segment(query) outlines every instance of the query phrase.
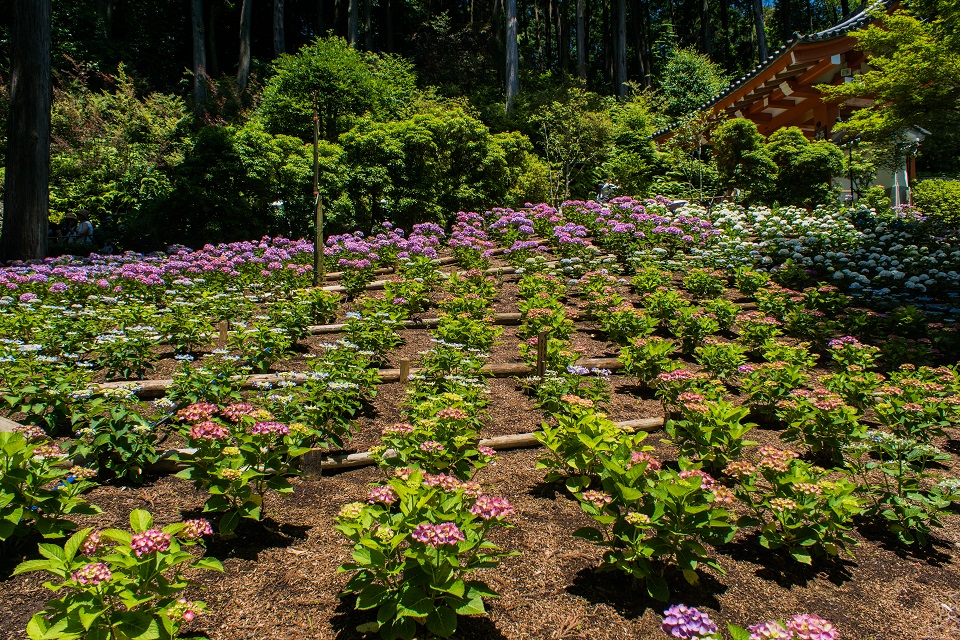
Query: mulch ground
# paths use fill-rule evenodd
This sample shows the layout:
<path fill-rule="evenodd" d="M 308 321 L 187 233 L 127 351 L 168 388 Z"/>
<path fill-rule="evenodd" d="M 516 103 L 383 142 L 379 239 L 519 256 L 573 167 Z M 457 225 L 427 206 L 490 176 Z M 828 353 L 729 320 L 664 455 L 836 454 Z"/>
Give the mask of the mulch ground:
<path fill-rule="evenodd" d="M 740 532 L 733 542 L 715 551 L 726 573 L 705 572 L 700 585 L 693 588 L 677 577 L 671 581 L 672 600 L 703 608 L 719 623 L 746 624 L 810 611 L 833 621 L 847 640 L 943 640 L 960 637 L 960 515 L 951 514 L 934 536 L 933 546 L 923 550 L 901 548 L 883 531 L 867 523 L 857 526 L 855 556 L 832 560 L 816 559 L 813 568 L 795 563 L 786 554 L 764 550 L 748 533 Z M 489 602 L 488 617 L 462 618 L 456 637 L 471 639 L 571 639 L 610 640 L 666 637 L 658 630 L 664 604 L 647 598 L 644 589 L 618 573 L 599 573 L 601 550 L 569 534 L 592 522 L 562 487 L 543 483 L 544 471 L 535 469 L 538 450 L 503 451 L 494 463 L 480 471 L 477 479 L 494 493 L 506 496 L 516 506 L 515 528 L 498 531 L 492 540 L 503 548 L 523 553 L 479 575 L 503 596 Z M 196 576 L 203 588 L 191 589 L 190 597 L 206 600 L 213 610 L 186 629 L 189 634 L 205 634 L 213 640 L 314 638 L 361 639 L 355 627 L 371 620 L 370 613 L 354 611 L 352 600 L 337 597 L 349 577 L 335 570 L 351 553 L 331 524 L 342 503 L 366 499 L 367 485 L 383 477 L 376 467 L 367 467 L 324 477 L 295 479 L 293 496 L 269 498 L 269 521 L 243 524 L 234 540 L 209 542 L 207 553 L 224 561 L 225 574 L 205 573 Z M 199 515 L 205 497 L 188 482 L 161 475 L 138 487 L 100 486 L 88 495 L 105 512 L 82 521 L 80 526 L 125 527 L 131 509 L 147 508 L 161 524 Z M 10 576 L 14 565 L 34 554 L 36 539 L 0 557 L 0 639 L 23 638 L 26 622 L 49 596 L 39 575 Z M 534 431 L 545 418 L 513 379 L 488 380 L 492 400 L 484 437 Z M 349 449 L 361 451 L 378 444 L 382 427 L 399 420 L 404 387 L 396 383 L 381 385 L 369 411 L 361 419 Z M 613 421 L 662 416 L 661 405 L 626 378 L 615 376 L 609 413 Z M 608 356 L 616 352 L 584 321 L 573 341 L 589 357 Z M 430 348 L 428 331 L 404 330 L 404 345 L 389 356 L 392 364 Z M 491 362 L 518 361 L 516 327 L 506 327 L 500 343 L 491 354 Z M 748 435 L 762 444 L 782 445 L 772 425 L 763 425 Z M 663 459 L 675 458 L 675 447 L 660 441 L 663 432 L 653 432 L 647 440 Z M 956 455 L 960 453 L 956 430 L 935 444 Z M 960 475 L 960 467 L 955 463 L 941 475 Z M 505 297 L 515 298 L 515 285 L 505 284 Z"/>

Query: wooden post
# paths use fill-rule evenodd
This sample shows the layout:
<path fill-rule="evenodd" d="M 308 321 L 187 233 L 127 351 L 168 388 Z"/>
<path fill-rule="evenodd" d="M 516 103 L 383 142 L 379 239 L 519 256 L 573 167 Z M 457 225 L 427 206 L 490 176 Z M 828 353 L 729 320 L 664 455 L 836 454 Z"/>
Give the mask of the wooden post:
<path fill-rule="evenodd" d="M 319 192 L 319 121 L 317 105 L 317 97 L 315 93 L 313 121 L 314 121 L 313 170 L 313 191 L 315 198 L 316 217 L 315 222 L 315 236 L 313 280 L 313 287 L 319 286 L 322 279 L 320 272 L 320 266 L 322 262 L 322 234 L 321 230 L 322 218 L 321 202 Z"/>
<path fill-rule="evenodd" d="M 218 339 L 218 346 L 222 348 L 226 346 L 228 339 L 228 328 L 229 328 L 227 320 L 224 320 L 219 323 L 218 328 L 219 332 Z"/>
<path fill-rule="evenodd" d="M 537 343 L 537 351 L 536 376 L 542 379 L 545 373 L 547 351 L 548 333 L 547 331 L 541 331 L 538 336 Z"/>
<path fill-rule="evenodd" d="M 405 387 L 407 385 L 410 373 L 410 359 L 401 359 L 399 369 L 399 380 L 401 384 Z"/>

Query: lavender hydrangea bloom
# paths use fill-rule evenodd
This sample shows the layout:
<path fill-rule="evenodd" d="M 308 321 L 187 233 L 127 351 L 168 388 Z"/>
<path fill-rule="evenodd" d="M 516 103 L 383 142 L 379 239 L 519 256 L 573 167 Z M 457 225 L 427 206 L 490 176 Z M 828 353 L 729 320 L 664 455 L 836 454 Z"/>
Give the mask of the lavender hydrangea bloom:
<path fill-rule="evenodd" d="M 713 637 L 718 631 L 717 625 L 711 620 L 707 614 L 701 612 L 697 609 L 683 604 L 670 606 L 664 613 L 664 619 L 661 625 L 661 629 L 670 636 L 684 640 L 691 640 L 709 638 Z"/>

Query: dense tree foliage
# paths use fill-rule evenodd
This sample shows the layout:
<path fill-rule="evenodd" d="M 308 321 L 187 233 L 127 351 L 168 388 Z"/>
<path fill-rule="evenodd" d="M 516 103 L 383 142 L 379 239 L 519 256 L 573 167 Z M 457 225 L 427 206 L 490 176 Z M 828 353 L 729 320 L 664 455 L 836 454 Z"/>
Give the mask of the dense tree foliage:
<path fill-rule="evenodd" d="M 856 111 L 844 126 L 868 140 L 883 144 L 896 144 L 901 132 L 908 127 L 919 126 L 931 131 L 922 151 L 930 166 L 953 172 L 960 170 L 960 133 L 960 10 L 955 2 L 940 0 L 922 0 L 911 4 L 913 12 L 898 11 L 866 29 L 856 33 L 859 47 L 870 52 L 870 70 L 854 77 L 854 81 L 824 89 L 827 95 L 837 100 L 868 99 L 875 101 L 873 107 Z"/>
<path fill-rule="evenodd" d="M 309 234 L 314 211 L 312 149 L 315 112 L 319 123 L 319 189 L 331 231 L 365 229 L 388 216 L 404 224 L 429 219 L 444 222 L 459 209 L 594 197 L 598 183 L 610 180 L 636 196 L 657 193 L 697 200 L 734 192 L 749 202 L 764 200 L 810 205 L 833 197 L 828 178 L 852 171 L 861 186 L 896 147 L 896 132 L 914 124 L 933 132 L 920 148 L 920 169 L 950 175 L 960 172 L 958 86 L 960 13 L 950 0 L 913 0 L 904 4 L 914 13 L 896 14 L 858 35 L 873 57 L 873 70 L 834 90 L 836 100 L 874 98 L 877 108 L 861 110 L 845 125 L 863 138 L 852 167 L 837 169 L 842 158 L 827 143 L 808 143 L 796 130 L 764 139 L 748 121 L 713 121 L 694 110 L 799 32 L 808 33 L 836 24 L 862 6 L 845 0 L 723 0 L 526 0 L 514 2 L 462 0 L 286 0 L 280 3 L 227 0 L 52 0 L 51 47 L 53 82 L 50 211 L 53 220 L 84 207 L 121 247 L 156 247 L 166 242 L 198 243 L 272 233 Z M 9 69 L 10 14 L 0 11 L 0 64 Z M 0 76 L 0 114 L 5 120 L 9 109 L 9 76 Z M 669 143 L 654 146 L 649 134 L 669 124 L 675 128 Z M 508 86 L 513 92 L 510 112 L 505 108 Z M 5 128 L 0 135 L 0 152 L 7 148 Z"/>

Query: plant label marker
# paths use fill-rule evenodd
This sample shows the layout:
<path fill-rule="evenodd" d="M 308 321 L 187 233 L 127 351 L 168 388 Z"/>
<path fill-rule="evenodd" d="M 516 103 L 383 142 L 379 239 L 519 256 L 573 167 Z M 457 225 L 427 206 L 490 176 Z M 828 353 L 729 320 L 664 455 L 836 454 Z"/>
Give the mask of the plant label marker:
<path fill-rule="evenodd" d="M 537 343 L 537 350 L 536 373 L 537 377 L 542 378 L 545 372 L 547 350 L 548 332 L 546 331 L 541 331 L 538 336 Z"/>
<path fill-rule="evenodd" d="M 410 372 L 410 359 L 401 359 L 399 367 L 399 380 L 404 387 L 406 386 L 409 378 Z"/>

